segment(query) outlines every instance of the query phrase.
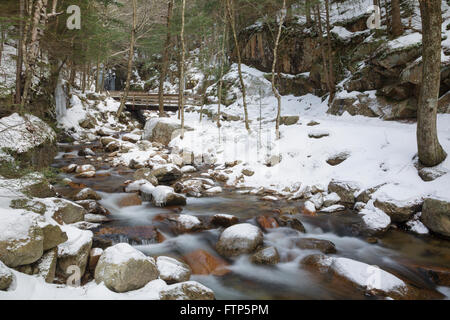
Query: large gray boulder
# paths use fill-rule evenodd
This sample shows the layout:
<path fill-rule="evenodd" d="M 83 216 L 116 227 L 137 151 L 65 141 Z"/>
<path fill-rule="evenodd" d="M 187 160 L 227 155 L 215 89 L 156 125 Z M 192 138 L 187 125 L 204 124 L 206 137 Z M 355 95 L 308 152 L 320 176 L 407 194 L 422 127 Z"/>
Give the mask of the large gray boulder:
<path fill-rule="evenodd" d="M 216 246 L 217 251 L 222 255 L 230 257 L 233 256 L 237 256 L 243 254 L 249 254 L 255 251 L 263 242 L 263 235 L 260 229 L 257 227 L 248 223 L 243 223 L 241 224 L 237 224 L 227 228 L 222 233 Z"/>
<path fill-rule="evenodd" d="M 63 199 L 54 199 L 53 202 L 55 206 L 51 209 L 54 210 L 52 217 L 60 224 L 71 224 L 82 221 L 84 220 L 84 216 L 86 212 L 83 207 L 73 202 Z"/>
<path fill-rule="evenodd" d="M 422 202 L 419 200 L 414 200 L 400 201 L 390 198 L 386 195 L 382 195 L 377 197 L 374 203 L 375 207 L 379 208 L 388 215 L 390 216 L 393 222 L 405 222 L 409 220 L 416 213 L 420 211 Z"/>
<path fill-rule="evenodd" d="M 61 229 L 59 225 L 53 222 L 44 222 L 39 224 L 43 232 L 44 239 L 43 244 L 43 250 L 46 251 L 50 249 L 54 248 L 68 240 L 68 238 L 67 234 L 63 231 Z"/>
<path fill-rule="evenodd" d="M 177 121 L 172 119 L 166 118 L 154 118 L 147 121 L 144 130 L 143 136 L 143 140 L 149 140 L 149 141 L 161 143 L 165 145 L 169 144 L 171 140 L 175 138 L 181 134 L 181 124 Z M 185 127 L 186 131 L 192 130 L 190 127 Z"/>
<path fill-rule="evenodd" d="M 165 164 L 154 167 L 151 173 L 157 179 L 159 183 L 170 183 L 175 181 L 182 177 L 182 173 L 179 167 L 173 164 Z"/>
<path fill-rule="evenodd" d="M 106 287 L 115 292 L 121 293 L 139 289 L 143 287 L 151 281 L 159 278 L 159 272 L 157 267 L 153 258 L 145 256 L 144 254 L 125 243 L 121 243 L 106 249 L 101 256 L 95 270 L 95 280 L 97 284 L 104 282 Z"/>
<path fill-rule="evenodd" d="M 8 290 L 10 286 L 14 279 L 14 276 L 11 270 L 8 268 L 0 261 L 0 291 L 4 291 Z"/>
<path fill-rule="evenodd" d="M 42 229 L 37 224 L 35 219 L 29 214 L 4 213 L 1 215 L 0 236 L 0 260 L 6 265 L 13 268 L 23 265 L 31 264 L 37 261 L 42 256 L 43 252 L 44 237 Z"/>
<path fill-rule="evenodd" d="M 450 202 L 438 199 L 428 198 L 424 201 L 422 210 L 421 221 L 432 231 L 443 236 L 450 237 Z"/>
<path fill-rule="evenodd" d="M 187 201 L 185 196 L 181 194 L 175 193 L 173 187 L 163 186 L 156 186 L 152 191 L 152 201 L 155 206 L 163 207 L 168 206 L 175 206 L 186 205 Z"/>

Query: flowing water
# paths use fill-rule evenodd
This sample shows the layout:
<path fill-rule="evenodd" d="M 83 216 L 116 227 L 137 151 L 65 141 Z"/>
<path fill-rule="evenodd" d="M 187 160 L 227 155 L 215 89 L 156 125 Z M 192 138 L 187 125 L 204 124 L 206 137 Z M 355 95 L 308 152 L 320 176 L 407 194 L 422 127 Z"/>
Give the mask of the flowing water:
<path fill-rule="evenodd" d="M 277 247 L 282 261 L 274 266 L 261 266 L 252 264 L 246 255 L 228 261 L 231 272 L 223 276 L 203 275 L 193 275 L 192 279 L 198 281 L 214 290 L 217 299 L 358 299 L 371 298 L 357 294 L 343 291 L 313 277 L 299 266 L 299 261 L 304 257 L 318 251 L 298 249 L 293 243 L 300 238 L 305 237 L 329 240 L 335 244 L 338 251 L 337 256 L 350 258 L 377 266 L 402 278 L 416 286 L 442 292 L 444 297 L 450 295 L 449 287 L 436 287 L 428 276 L 418 270 L 417 266 L 428 266 L 450 268 L 450 242 L 429 236 L 419 236 L 400 230 L 392 229 L 377 239 L 377 243 L 369 243 L 365 236 L 359 234 L 358 227 L 361 222 L 358 216 L 353 211 L 334 214 L 320 214 L 314 217 L 304 216 L 299 217 L 306 229 L 306 234 L 289 228 L 269 229 L 265 235 L 265 244 Z M 121 167 L 112 169 L 108 164 L 94 161 L 98 173 L 104 173 L 104 176 L 91 179 L 77 179 L 69 175 L 64 175 L 97 191 L 102 197 L 101 204 L 110 211 L 112 221 L 104 224 L 98 231 L 107 228 L 115 228 L 124 231 L 117 237 L 113 238 L 113 242 L 128 242 L 149 256 L 166 255 L 179 258 L 197 249 L 205 250 L 217 256 L 214 248 L 221 230 L 217 229 L 188 234 L 178 234 L 167 220 L 157 218 L 163 215 L 181 213 L 193 215 L 203 219 L 218 213 L 234 215 L 243 221 L 254 222 L 255 217 L 265 214 L 272 214 L 282 206 L 299 204 L 294 203 L 261 201 L 255 196 L 225 189 L 223 194 L 214 197 L 198 198 L 188 198 L 188 204 L 181 208 L 156 208 L 146 202 L 138 206 L 120 208 L 117 204 L 118 199 L 126 195 L 123 191 L 124 182 L 132 177 L 133 170 Z M 85 158 L 76 156 L 79 146 L 61 145 L 61 152 L 55 160 L 54 167 L 60 167 L 72 163 L 88 163 Z M 58 191 L 67 197 L 72 191 L 71 187 L 59 186 Z M 166 240 L 162 242 L 155 241 L 154 232 L 155 226 Z M 89 146 L 101 156 L 101 150 L 94 144 Z"/>

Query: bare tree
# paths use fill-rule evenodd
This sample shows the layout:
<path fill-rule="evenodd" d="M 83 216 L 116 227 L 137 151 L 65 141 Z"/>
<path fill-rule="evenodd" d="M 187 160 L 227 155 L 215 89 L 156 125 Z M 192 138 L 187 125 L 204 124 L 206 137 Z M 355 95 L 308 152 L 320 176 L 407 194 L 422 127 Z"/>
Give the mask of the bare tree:
<path fill-rule="evenodd" d="M 166 77 L 169 64 L 169 52 L 172 35 L 171 37 L 171 24 L 174 4 L 173 0 L 168 0 L 167 23 L 167 31 L 166 38 L 163 55 L 162 60 L 160 76 L 159 83 L 158 95 L 159 99 L 159 116 L 161 117 L 165 116 L 164 107 L 164 82 Z"/>
<path fill-rule="evenodd" d="M 130 43 L 130 47 L 128 61 L 127 78 L 126 83 L 125 90 L 122 96 L 120 106 L 118 110 L 117 116 L 120 117 L 125 107 L 126 101 L 129 93 L 131 78 L 133 64 L 134 54 L 134 49 L 136 38 L 137 16 L 137 9 L 136 0 L 132 0 L 133 10 L 133 19 L 131 33 Z"/>
<path fill-rule="evenodd" d="M 400 2 L 400 0 L 392 0 L 391 3 L 391 31 L 393 36 L 399 36 L 403 34 L 404 30 L 401 19 Z"/>
<path fill-rule="evenodd" d="M 442 23 L 441 0 L 419 0 L 422 23 L 423 66 L 418 109 L 417 116 L 417 137 L 419 161 L 422 165 L 430 167 L 437 165 L 445 160 L 446 154 L 438 140 L 437 129 L 437 112 L 440 83 L 441 53 L 441 25 Z"/>
<path fill-rule="evenodd" d="M 225 57 L 225 45 L 227 38 L 227 21 L 228 20 L 224 19 L 223 24 L 223 30 L 221 47 L 220 58 L 220 76 L 218 90 L 218 101 L 217 122 L 217 127 L 220 128 L 221 126 L 220 120 L 221 118 L 221 109 L 222 99 L 223 77 L 224 73 Z M 224 8 L 225 12 L 226 8 Z"/>
<path fill-rule="evenodd" d="M 184 92 L 185 82 L 184 78 L 185 50 L 185 40 L 184 36 L 185 22 L 185 9 L 186 1 L 184 0 L 182 2 L 182 19 L 180 39 L 181 43 L 181 49 L 182 51 L 181 56 L 180 73 L 180 77 L 179 81 L 180 85 L 179 91 L 183 93 L 180 96 L 181 101 L 180 102 L 181 110 L 180 108 L 181 118 L 181 139 L 184 139 L 184 128 L 185 130 L 184 121 Z"/>
<path fill-rule="evenodd" d="M 279 26 L 273 53 L 272 75 L 271 79 L 272 87 L 273 92 L 277 99 L 277 105 L 276 128 L 276 139 L 280 139 L 280 134 L 279 130 L 281 114 L 281 96 L 278 91 L 275 84 L 275 74 L 277 61 L 278 49 L 280 41 L 283 26 L 286 16 L 286 10 L 287 12 L 286 4 L 286 0 L 283 0 L 283 5 L 279 19 Z"/>

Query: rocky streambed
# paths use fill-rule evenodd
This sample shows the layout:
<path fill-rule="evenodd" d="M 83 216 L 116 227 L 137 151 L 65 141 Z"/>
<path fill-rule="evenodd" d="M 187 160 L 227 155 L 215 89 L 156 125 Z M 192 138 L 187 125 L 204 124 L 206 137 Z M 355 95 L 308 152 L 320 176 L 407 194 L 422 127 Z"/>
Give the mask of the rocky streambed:
<path fill-rule="evenodd" d="M 206 161 L 195 163 L 193 154 L 187 160 L 159 143 L 141 141 L 139 133 L 123 134 L 102 132 L 103 137 L 90 143 L 80 144 L 60 144 L 60 152 L 53 165 L 62 169 L 64 182 L 55 189 L 64 197 L 74 201 L 85 209 L 83 227 L 94 232 L 91 255 L 82 283 L 108 278 L 107 255 L 119 257 L 131 249 L 116 247 L 119 243 L 131 245 L 160 264 L 160 278 L 171 284 L 193 279 L 213 290 L 216 299 L 442 299 L 449 296 L 450 276 L 450 242 L 433 236 L 413 234 L 394 227 L 380 234 L 369 233 L 362 218 L 351 210 L 345 209 L 332 196 L 326 197 L 328 212 L 315 212 L 314 195 L 320 194 L 320 190 L 312 190 L 312 200 L 288 198 L 264 188 L 254 190 L 238 189 L 224 183 L 227 179 L 220 173 L 235 164 L 230 163 L 218 171 Z M 123 146 L 130 148 L 132 143 L 144 152 L 152 147 L 151 163 L 132 159 L 127 166 L 116 160 L 124 157 Z M 132 286 L 114 287 L 117 292 L 133 290 Z M 140 265 L 139 270 L 152 267 Z M 206 294 L 196 298 L 211 298 Z M 130 284 L 137 281 L 131 277 Z"/>

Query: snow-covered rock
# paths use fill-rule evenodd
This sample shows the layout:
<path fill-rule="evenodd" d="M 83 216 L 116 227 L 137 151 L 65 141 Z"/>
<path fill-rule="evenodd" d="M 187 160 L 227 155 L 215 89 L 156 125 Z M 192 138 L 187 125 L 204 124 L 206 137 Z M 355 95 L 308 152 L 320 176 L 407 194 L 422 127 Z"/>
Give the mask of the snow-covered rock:
<path fill-rule="evenodd" d="M 0 291 L 7 291 L 14 279 L 14 276 L 11 270 L 4 265 L 3 262 L 0 261 Z"/>
<path fill-rule="evenodd" d="M 71 226 L 65 226 L 63 229 L 66 233 L 68 237 L 68 241 L 58 246 L 58 255 L 57 272 L 65 277 L 69 277 L 73 272 L 72 267 L 74 266 L 78 267 L 81 275 L 85 273 L 90 251 L 92 246 L 93 234 L 91 231 L 81 230 Z"/>
<path fill-rule="evenodd" d="M 380 209 L 374 206 L 374 200 L 370 200 L 369 202 L 359 213 L 362 217 L 362 219 L 367 229 L 372 232 L 381 232 L 387 230 L 387 229 L 391 223 L 391 218 L 385 213 Z"/>
<path fill-rule="evenodd" d="M 168 286 L 168 288 L 161 291 L 160 296 L 161 300 L 214 300 L 215 298 L 214 292 L 210 289 L 199 283 L 194 281 L 186 281 L 188 282 L 179 283 Z"/>
<path fill-rule="evenodd" d="M 170 284 L 187 281 L 190 279 L 191 273 L 189 266 L 184 263 L 180 261 L 170 257 L 161 256 L 157 258 L 156 263 L 160 276 L 160 278 Z"/>
<path fill-rule="evenodd" d="M 271 246 L 271 247 L 264 248 L 254 253 L 251 257 L 251 261 L 256 264 L 276 264 L 280 261 L 280 257 L 277 249 L 276 248 Z"/>
<path fill-rule="evenodd" d="M 143 135 L 142 139 L 146 140 L 150 140 L 152 142 L 158 142 L 168 146 L 171 140 L 175 138 L 181 134 L 181 125 L 178 120 L 167 118 L 153 118 L 148 120 L 145 126 Z M 193 130 L 190 128 L 185 126 L 185 130 Z"/>
<path fill-rule="evenodd" d="M 104 251 L 99 260 L 95 272 L 95 280 L 97 284 L 103 283 L 112 291 L 121 293 L 139 289 L 143 287 L 151 281 L 159 278 L 159 272 L 153 258 L 145 256 L 144 254 L 125 243 L 121 243 L 108 248 Z"/>
<path fill-rule="evenodd" d="M 442 199 L 431 198 L 427 198 L 424 202 L 422 211 L 421 220 L 424 224 L 428 228 L 434 232 L 445 236 L 450 238 L 450 202 Z"/>
<path fill-rule="evenodd" d="M 248 223 L 243 223 L 241 224 L 237 224 L 229 227 L 223 231 L 216 246 L 217 251 L 224 256 L 235 256 L 243 254 L 248 254 L 253 252 L 262 244 L 263 240 L 263 235 L 260 229 L 257 227 Z"/>
<path fill-rule="evenodd" d="M 174 192 L 174 190 L 172 187 L 164 186 L 158 186 L 153 189 L 152 194 L 152 200 L 154 205 L 162 207 L 163 206 L 167 206 L 186 205 L 186 197 L 183 195 Z"/>
<path fill-rule="evenodd" d="M 191 232 L 195 231 L 201 228 L 202 224 L 202 223 L 197 217 L 190 215 L 182 214 L 184 215 L 179 215 L 176 219 L 177 227 L 177 231 L 182 233 Z"/>
<path fill-rule="evenodd" d="M 157 178 L 158 182 L 163 183 L 169 183 L 181 178 L 182 174 L 182 173 L 178 166 L 177 166 L 173 164 L 166 164 L 164 165 L 159 165 L 155 166 L 151 172 L 151 174 Z"/>

